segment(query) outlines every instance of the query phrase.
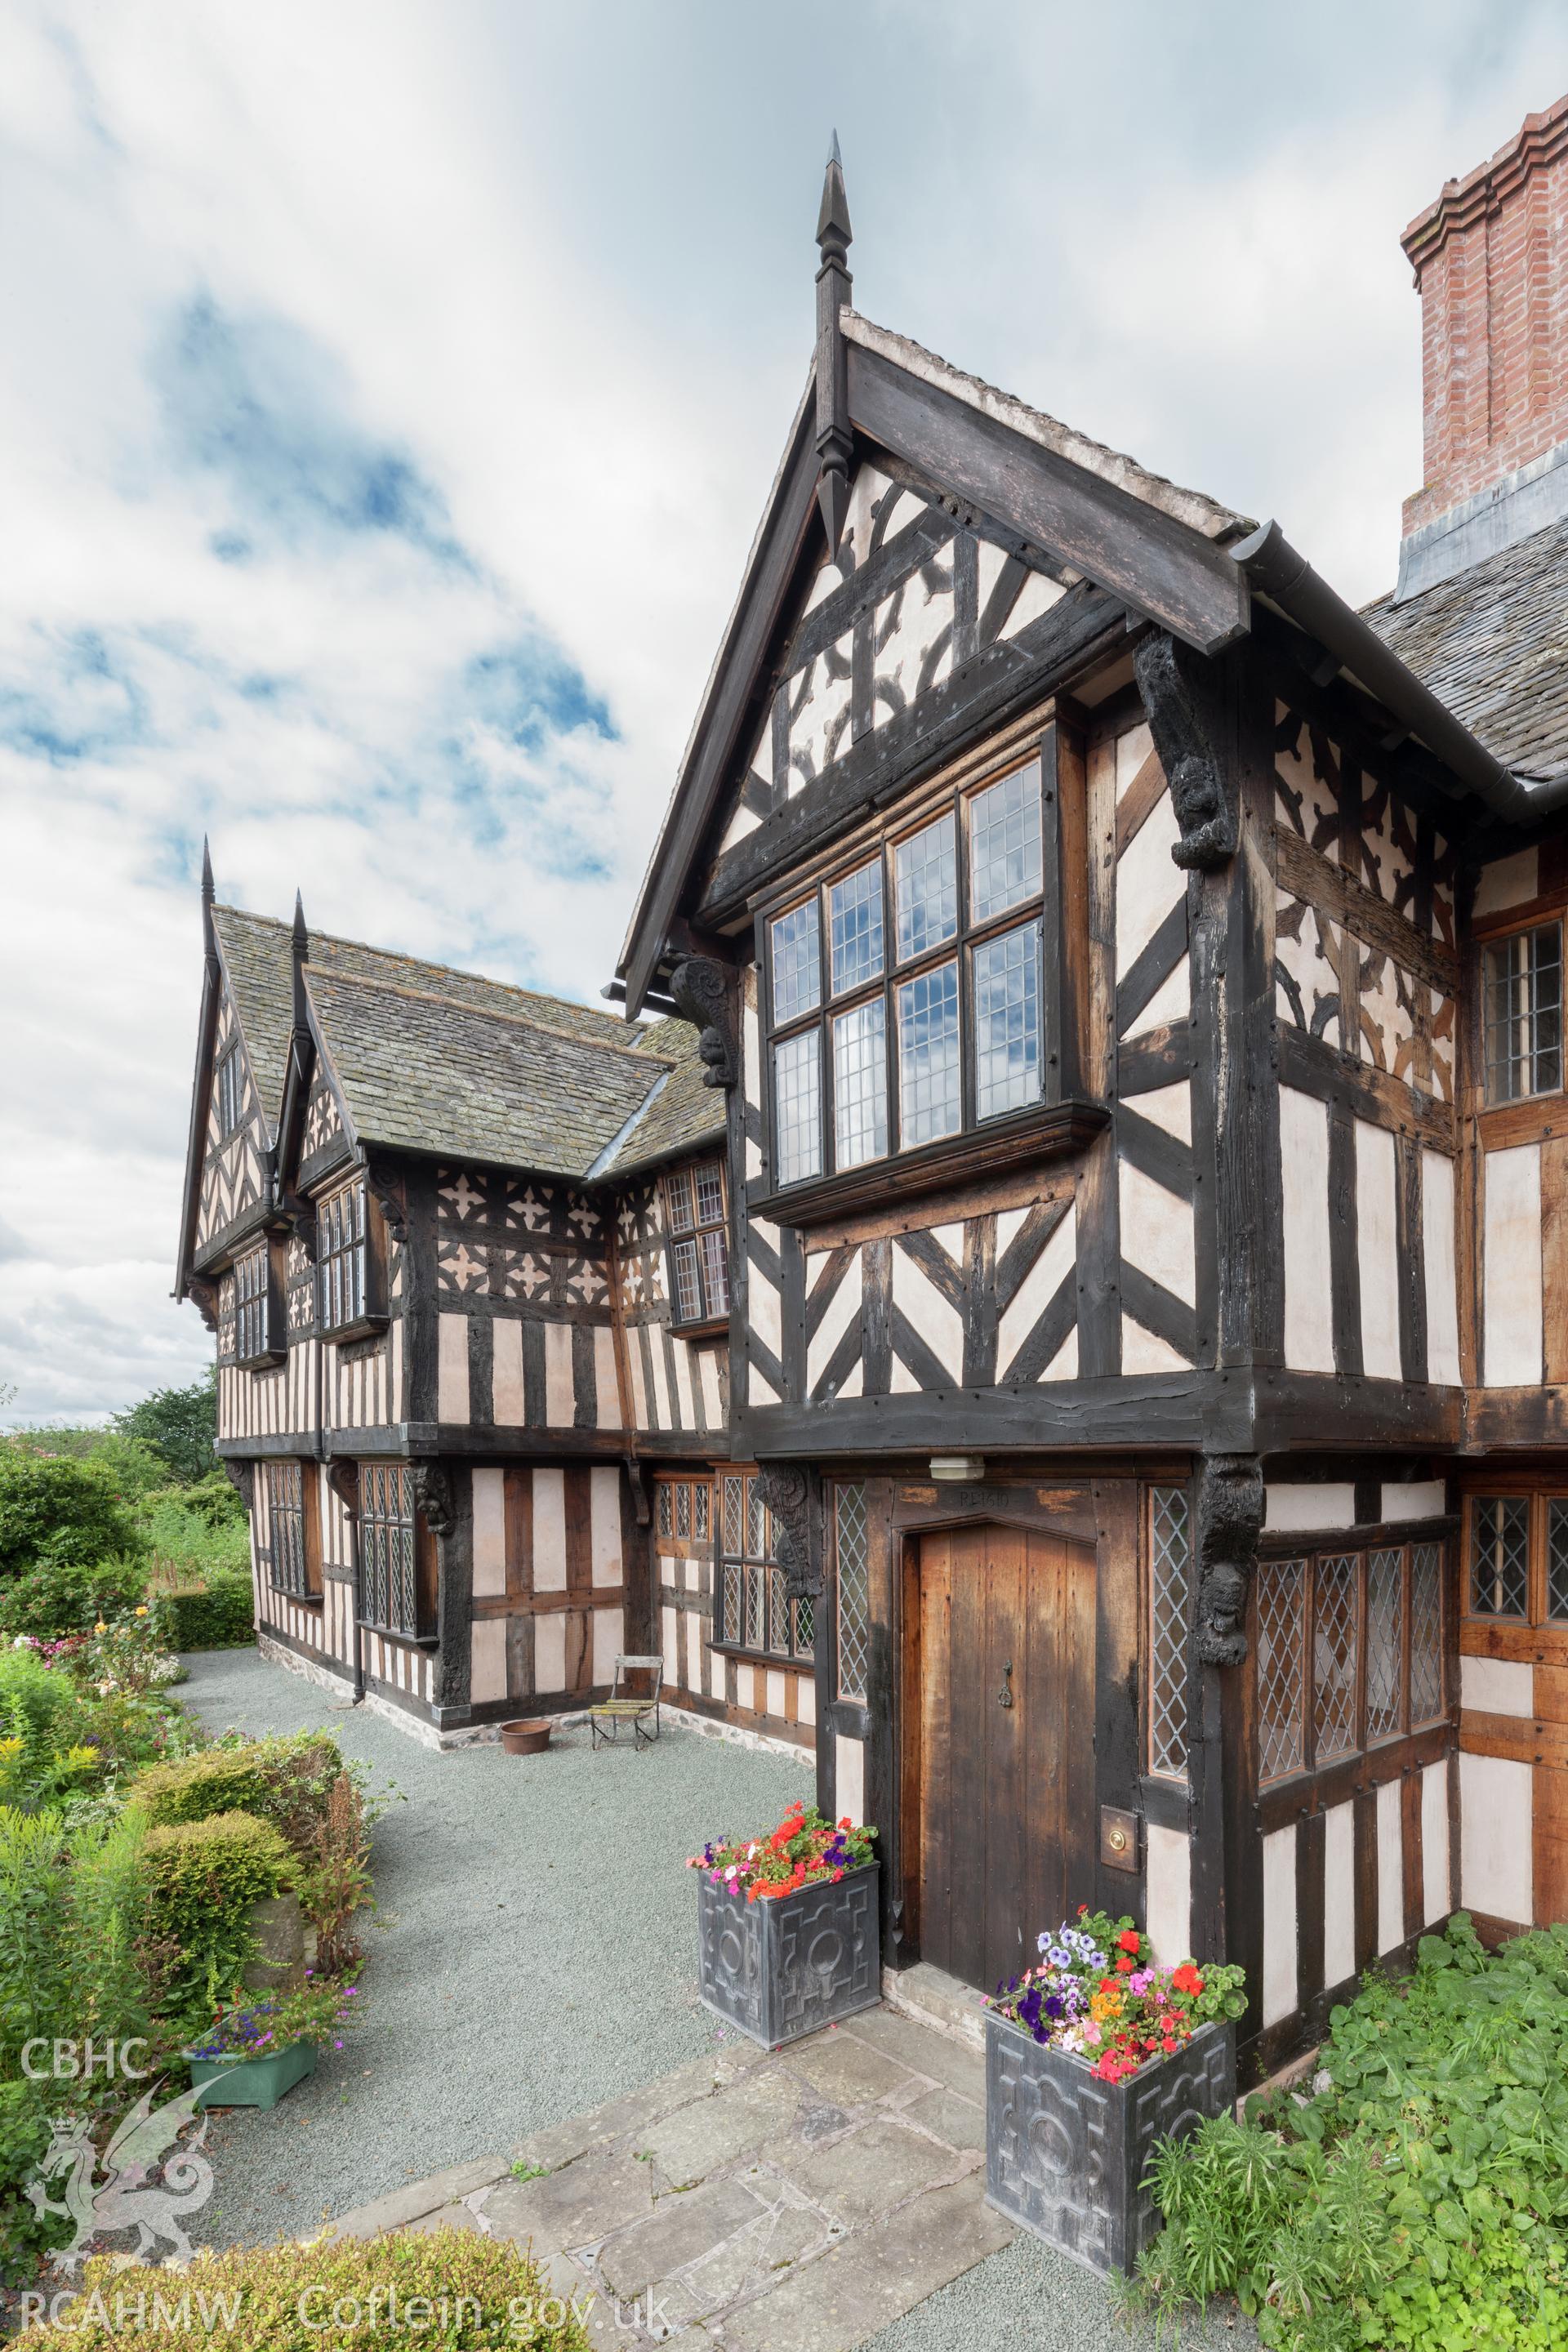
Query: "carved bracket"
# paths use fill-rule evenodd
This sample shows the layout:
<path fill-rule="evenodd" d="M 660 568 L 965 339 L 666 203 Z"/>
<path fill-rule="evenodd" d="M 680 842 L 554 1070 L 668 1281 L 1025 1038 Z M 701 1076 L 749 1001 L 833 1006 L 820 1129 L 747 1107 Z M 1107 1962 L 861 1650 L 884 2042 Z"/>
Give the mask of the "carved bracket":
<path fill-rule="evenodd" d="M 359 1466 L 356 1461 L 346 1459 L 335 1459 L 325 1463 L 324 1471 L 327 1482 L 352 1516 L 357 1516 L 359 1508 Z"/>
<path fill-rule="evenodd" d="M 450 1537 L 457 1527 L 458 1510 L 449 1469 L 439 1461 L 420 1461 L 412 1466 L 412 1480 L 416 1506 L 437 1539 Z"/>
<path fill-rule="evenodd" d="M 1243 1663 L 1247 1654 L 1245 1623 L 1248 1589 L 1256 1563 L 1256 1548 L 1264 1516 L 1264 1485 L 1260 1464 L 1255 1455 L 1226 1454 L 1205 1457 L 1200 1469 L 1197 1507 L 1197 1655 L 1204 1664 L 1230 1667 Z"/>
<path fill-rule="evenodd" d="M 392 1239 L 400 1244 L 406 1241 L 408 1214 L 405 1186 L 401 1176 L 373 1160 L 367 1163 L 366 1179 L 368 1188 L 379 1206 Z"/>
<path fill-rule="evenodd" d="M 650 1499 L 641 1463 L 631 1455 L 625 1458 L 625 1468 L 637 1526 L 645 1530 L 651 1523 Z"/>
<path fill-rule="evenodd" d="M 700 1029 L 699 1055 L 707 1066 L 703 1084 L 710 1087 L 731 1087 L 739 1076 L 739 1061 L 729 973 L 721 963 L 707 957 L 689 956 L 675 967 L 669 983 L 670 993 L 684 1017 Z"/>
<path fill-rule="evenodd" d="M 223 1456 L 222 1466 L 238 1494 L 247 1514 L 253 1512 L 256 1472 L 256 1465 L 252 1460 Z"/>
<path fill-rule="evenodd" d="M 812 1556 L 809 1484 L 805 1471 L 793 1465 L 768 1465 L 758 1471 L 756 1490 L 773 1518 L 774 1555 L 784 1574 L 786 1594 L 790 1599 L 816 1598 L 821 1591 L 820 1569 Z"/>
<path fill-rule="evenodd" d="M 1182 837 L 1172 848 L 1173 861 L 1183 869 L 1212 871 L 1225 865 L 1234 855 L 1239 842 L 1237 812 L 1220 761 L 1212 743 L 1188 667 L 1194 658 L 1169 635 L 1157 632 L 1142 639 L 1133 654 L 1134 669 L 1156 750 L 1166 776 Z"/>
<path fill-rule="evenodd" d="M 218 1328 L 218 1285 L 192 1276 L 186 1282 L 186 1295 L 197 1307 L 205 1328 L 216 1335 Z"/>

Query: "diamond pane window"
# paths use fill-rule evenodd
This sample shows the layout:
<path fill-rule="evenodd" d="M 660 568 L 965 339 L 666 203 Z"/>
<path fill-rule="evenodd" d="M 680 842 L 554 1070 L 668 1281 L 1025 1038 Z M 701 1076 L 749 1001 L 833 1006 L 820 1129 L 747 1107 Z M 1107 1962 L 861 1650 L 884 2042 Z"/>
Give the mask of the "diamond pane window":
<path fill-rule="evenodd" d="M 1187 1699 L 1187 1644 L 1190 1613 L 1190 1553 L 1187 1491 L 1182 1487 L 1160 1487 L 1150 1490 L 1150 1620 L 1149 1717 L 1150 1771 L 1182 1779 L 1187 1772 L 1188 1707 Z"/>
<path fill-rule="evenodd" d="M 1547 1506 L 1547 1616 L 1554 1620 L 1568 1619 L 1568 1498 L 1550 1497 Z"/>
<path fill-rule="evenodd" d="M 820 917 L 817 898 L 814 896 L 774 920 L 771 927 L 773 971 L 773 1019 L 781 1025 L 816 1008 L 820 1002 Z"/>
<path fill-rule="evenodd" d="M 906 1149 L 956 1132 L 961 1123 L 962 1108 L 957 964 L 950 961 L 905 983 L 897 991 L 901 1142 Z"/>
<path fill-rule="evenodd" d="M 1554 922 L 1511 937 L 1485 950 L 1485 1041 L 1488 1099 L 1495 1103 L 1556 1089 L 1562 1086 L 1562 926 Z"/>
<path fill-rule="evenodd" d="M 836 1487 L 835 1511 L 838 1625 L 838 1688 L 842 1697 L 865 1699 L 870 1632 L 868 1508 L 864 1485 L 844 1485 Z"/>
<path fill-rule="evenodd" d="M 835 1151 L 837 1167 L 847 1168 L 884 1155 L 888 1143 L 886 1031 L 886 999 L 879 995 L 837 1017 L 834 1023 Z"/>
<path fill-rule="evenodd" d="M 879 856 L 827 890 L 833 994 L 837 995 L 878 977 L 884 968 L 883 871 Z"/>
<path fill-rule="evenodd" d="M 958 901 L 955 822 L 951 813 L 899 845 L 894 849 L 894 878 L 897 916 L 897 950 L 900 961 L 906 961 L 952 939 L 958 929 Z"/>
<path fill-rule="evenodd" d="M 416 1581 L 415 1569 L 416 1536 L 412 1481 L 408 1469 L 398 1464 L 363 1463 L 360 1468 L 360 1520 L 363 1606 L 365 1622 L 381 1629 L 411 1636 L 418 1633 Z"/>
<path fill-rule="evenodd" d="M 272 1352 L 270 1252 L 266 1243 L 236 1259 L 235 1271 L 236 1349 L 237 1361 L 242 1365 L 264 1360 Z"/>
<path fill-rule="evenodd" d="M 710 1489 L 706 1484 L 699 1484 L 693 1491 L 693 1535 L 698 1541 L 706 1541 L 710 1534 Z"/>
<path fill-rule="evenodd" d="M 821 1032 L 813 1027 L 774 1045 L 777 1181 L 784 1185 L 820 1173 L 822 1163 L 822 1126 L 820 1077 Z"/>
<path fill-rule="evenodd" d="M 752 1573 L 747 1576 L 747 1603 L 744 1639 L 746 1646 L 762 1652 L 766 1646 L 765 1588 L 762 1575 Z"/>
<path fill-rule="evenodd" d="M 1039 764 L 1033 762 L 972 797 L 969 803 L 971 919 L 976 922 L 986 920 L 1037 893 L 1042 884 Z"/>
<path fill-rule="evenodd" d="M 661 1484 L 658 1490 L 658 1531 L 662 1536 L 671 1536 L 673 1532 L 673 1518 L 672 1488 L 667 1484 Z"/>
<path fill-rule="evenodd" d="M 691 1530 L 690 1509 L 690 1488 L 684 1482 L 675 1487 L 675 1532 L 678 1538 L 689 1539 Z"/>
<path fill-rule="evenodd" d="M 1039 923 L 1026 924 L 974 949 L 973 958 L 973 1017 L 974 1035 L 975 1113 L 982 1119 L 1038 1100 L 1040 1092 Z"/>
<path fill-rule="evenodd" d="M 722 1544 L 726 1553 L 739 1556 L 743 1549 L 744 1507 L 743 1504 L 744 1480 L 739 1475 L 725 1475 L 722 1482 L 722 1503 L 723 1507 Z"/>
<path fill-rule="evenodd" d="M 1367 1569 L 1366 1740 L 1368 1744 L 1394 1736 L 1401 1729 L 1404 1631 L 1404 1554 L 1400 1549 L 1374 1550 L 1369 1555 Z"/>
<path fill-rule="evenodd" d="M 297 1460 L 267 1462 L 263 1466 L 267 1490 L 270 1560 L 269 1580 L 275 1590 L 303 1598 L 310 1591 L 305 1512 L 306 1503 L 301 1463 Z"/>
<path fill-rule="evenodd" d="M 1471 1507 L 1470 1612 L 1474 1615 L 1524 1620 L 1528 1614 L 1529 1583 L 1529 1501 L 1525 1496 L 1474 1498 Z"/>
<path fill-rule="evenodd" d="M 721 1588 L 721 1641 L 738 1645 L 742 1640 L 744 1568 L 737 1561 L 726 1561 L 722 1568 Z"/>
<path fill-rule="evenodd" d="M 1321 1763 L 1355 1748 L 1360 1559 L 1356 1554 L 1323 1557 L 1317 1565 L 1313 1657 L 1313 1697 L 1317 1762 Z"/>
<path fill-rule="evenodd" d="M 746 1480 L 746 1529 L 745 1550 L 747 1556 L 755 1559 L 766 1558 L 770 1549 L 767 1538 L 766 1509 L 754 1477 Z"/>
<path fill-rule="evenodd" d="M 1410 1600 L 1410 1692 L 1409 1722 L 1412 1729 L 1442 1715 L 1443 1709 L 1442 1547 L 1436 1543 L 1420 1543 L 1412 1547 Z"/>
<path fill-rule="evenodd" d="M 1302 1689 L 1305 1563 L 1299 1560 L 1260 1562 L 1257 1570 L 1257 1681 L 1260 1780 L 1266 1782 L 1301 1769 L 1304 1760 Z"/>
<path fill-rule="evenodd" d="M 795 1602 L 795 1642 L 797 1655 L 809 1656 L 814 1653 L 815 1636 L 814 1606 L 810 1597 L 803 1597 Z"/>

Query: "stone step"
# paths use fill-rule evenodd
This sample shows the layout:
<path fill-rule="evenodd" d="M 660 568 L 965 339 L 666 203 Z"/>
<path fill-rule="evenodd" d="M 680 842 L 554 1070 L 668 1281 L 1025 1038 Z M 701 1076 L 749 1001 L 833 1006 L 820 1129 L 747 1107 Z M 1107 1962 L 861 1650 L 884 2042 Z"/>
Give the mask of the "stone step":
<path fill-rule="evenodd" d="M 982 2051 L 984 2045 L 984 2011 L 977 1990 L 925 1962 L 900 1970 L 885 1968 L 882 1972 L 883 2001 L 910 2018 Z"/>

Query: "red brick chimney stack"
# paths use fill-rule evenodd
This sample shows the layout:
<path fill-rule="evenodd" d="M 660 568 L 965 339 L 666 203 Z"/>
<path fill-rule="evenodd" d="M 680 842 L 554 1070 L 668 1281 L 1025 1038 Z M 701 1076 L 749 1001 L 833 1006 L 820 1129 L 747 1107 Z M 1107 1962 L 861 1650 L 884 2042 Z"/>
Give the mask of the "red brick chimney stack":
<path fill-rule="evenodd" d="M 1400 595 L 1416 592 L 1406 572 L 1447 576 L 1550 520 L 1560 511 L 1558 483 L 1552 482 L 1545 513 L 1540 484 L 1550 473 L 1562 473 L 1561 495 L 1568 499 L 1568 468 L 1552 462 L 1553 451 L 1568 459 L 1568 100 L 1527 117 L 1520 131 L 1487 163 L 1445 186 L 1438 199 L 1410 224 L 1400 241 L 1414 268 L 1422 303 L 1425 483 L 1405 504 Z"/>

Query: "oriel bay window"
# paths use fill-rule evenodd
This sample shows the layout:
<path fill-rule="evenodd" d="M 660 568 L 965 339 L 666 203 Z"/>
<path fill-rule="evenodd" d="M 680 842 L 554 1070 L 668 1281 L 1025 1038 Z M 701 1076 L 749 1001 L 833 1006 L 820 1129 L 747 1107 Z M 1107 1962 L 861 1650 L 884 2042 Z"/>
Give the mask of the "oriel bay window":
<path fill-rule="evenodd" d="M 277 1360 L 286 1353 L 282 1286 L 276 1275 L 271 1244 L 264 1241 L 237 1258 L 234 1265 L 235 1357 L 241 1368 L 255 1367 Z"/>
<path fill-rule="evenodd" d="M 1260 1559 L 1256 1573 L 1256 1678 L 1259 1782 L 1266 1784 L 1324 1768 L 1439 1721 L 1445 1713 L 1442 1541 L 1436 1539 L 1352 1549 L 1328 1548 L 1288 1559 Z"/>
<path fill-rule="evenodd" d="M 770 919 L 765 926 L 766 999 L 771 1054 L 773 1180 L 781 1188 L 932 1144 L 1046 1099 L 1042 907 L 1046 864 L 1042 763 L 1037 757 L 983 784 L 961 792 Z"/>
<path fill-rule="evenodd" d="M 724 1180 L 721 1164 L 716 1160 L 669 1172 L 663 1180 L 667 1224 L 670 1239 L 670 1295 L 676 1324 L 685 1326 L 716 1321 L 729 1315 L 729 1290 Z"/>
<path fill-rule="evenodd" d="M 814 1619 L 810 1599 L 791 1600 L 786 1596 L 784 1573 L 774 1559 L 771 1519 L 752 1474 L 725 1473 L 720 1480 L 720 1556 L 717 1580 L 716 1639 L 722 1646 L 777 1658 L 810 1659 L 813 1654 Z"/>

